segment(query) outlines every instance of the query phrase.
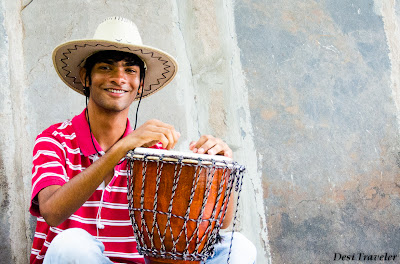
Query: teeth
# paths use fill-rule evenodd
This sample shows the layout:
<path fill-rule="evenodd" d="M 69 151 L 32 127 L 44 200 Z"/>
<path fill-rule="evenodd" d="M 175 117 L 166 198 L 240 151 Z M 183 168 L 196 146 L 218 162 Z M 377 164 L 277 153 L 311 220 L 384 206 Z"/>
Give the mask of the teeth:
<path fill-rule="evenodd" d="M 109 91 L 115 93 L 123 93 L 126 91 L 121 90 L 111 89 L 106 89 Z"/>

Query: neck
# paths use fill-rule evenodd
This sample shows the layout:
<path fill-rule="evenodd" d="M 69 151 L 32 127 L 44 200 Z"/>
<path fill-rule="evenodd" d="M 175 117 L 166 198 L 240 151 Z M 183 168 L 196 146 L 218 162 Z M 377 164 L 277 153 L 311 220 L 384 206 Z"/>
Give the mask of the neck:
<path fill-rule="evenodd" d="M 119 112 L 106 111 L 95 107 L 95 106 L 89 99 L 88 108 L 89 120 L 92 134 L 97 141 L 101 147 L 105 152 L 115 144 L 123 135 L 126 129 L 129 108 Z M 88 118 L 88 116 L 85 117 Z"/>

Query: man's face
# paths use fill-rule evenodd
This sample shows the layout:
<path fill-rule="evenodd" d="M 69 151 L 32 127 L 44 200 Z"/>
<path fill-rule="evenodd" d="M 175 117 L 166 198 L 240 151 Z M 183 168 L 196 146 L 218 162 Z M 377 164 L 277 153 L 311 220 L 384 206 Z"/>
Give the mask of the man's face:
<path fill-rule="evenodd" d="M 114 112 L 118 112 L 127 110 L 136 97 L 140 83 L 140 67 L 129 63 L 124 60 L 118 62 L 111 60 L 104 60 L 106 61 L 96 63 L 91 72 L 91 82 L 89 102 L 103 110 Z"/>

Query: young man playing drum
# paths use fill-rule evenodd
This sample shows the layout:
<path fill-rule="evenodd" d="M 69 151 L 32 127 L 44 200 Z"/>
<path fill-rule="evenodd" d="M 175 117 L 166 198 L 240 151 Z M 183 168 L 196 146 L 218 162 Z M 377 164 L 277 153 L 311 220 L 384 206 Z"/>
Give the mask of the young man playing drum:
<path fill-rule="evenodd" d="M 133 131 L 128 118 L 129 107 L 134 100 L 139 100 L 159 90 L 169 83 L 176 74 L 177 65 L 174 59 L 166 53 L 157 49 L 143 45 L 136 26 L 129 20 L 114 17 L 107 19 L 99 25 L 93 39 L 68 42 L 57 47 L 53 53 L 53 61 L 60 78 L 70 87 L 76 91 L 87 96 L 87 107 L 81 114 L 63 123 L 53 125 L 38 135 L 33 153 L 31 214 L 38 217 L 31 256 L 29 263 L 144 263 L 143 257 L 138 254 L 127 205 L 127 171 L 126 164 L 123 160 L 129 150 L 139 147 L 173 149 L 181 134 L 173 126 L 157 120 L 149 120 Z M 209 136 L 203 136 L 198 140 L 191 143 L 189 149 L 196 153 L 216 154 L 232 157 L 232 151 L 222 140 Z M 235 232 L 232 252 L 230 258 L 232 263 L 255 263 L 255 247 L 241 235 Z M 220 244 L 215 245 L 215 254 L 204 263 L 226 263 L 230 244 L 230 235 Z"/>

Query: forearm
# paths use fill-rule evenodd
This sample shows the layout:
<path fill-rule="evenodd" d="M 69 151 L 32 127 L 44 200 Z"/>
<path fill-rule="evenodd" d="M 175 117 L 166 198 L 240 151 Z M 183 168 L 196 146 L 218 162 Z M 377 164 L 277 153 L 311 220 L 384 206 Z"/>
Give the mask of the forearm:
<path fill-rule="evenodd" d="M 232 191 L 230 199 L 228 203 L 228 207 L 226 211 L 224 221 L 223 221 L 221 229 L 225 229 L 229 227 L 231 223 L 234 216 L 235 207 L 235 202 L 236 200 L 234 191 L 233 193 Z"/>
<path fill-rule="evenodd" d="M 83 171 L 74 177 L 70 179 L 67 183 L 62 186 L 50 186 L 44 189 L 40 192 L 38 197 L 39 201 L 39 208 L 41 214 L 49 225 L 56 226 L 60 224 L 68 218 L 85 203 L 107 176 L 113 173 L 113 169 L 120 160 L 126 154 L 127 150 L 117 142 L 106 154 Z"/>

